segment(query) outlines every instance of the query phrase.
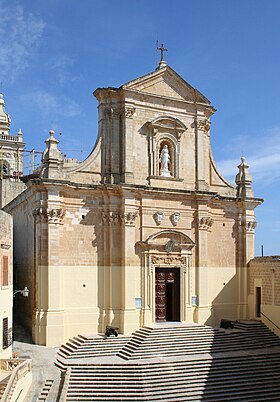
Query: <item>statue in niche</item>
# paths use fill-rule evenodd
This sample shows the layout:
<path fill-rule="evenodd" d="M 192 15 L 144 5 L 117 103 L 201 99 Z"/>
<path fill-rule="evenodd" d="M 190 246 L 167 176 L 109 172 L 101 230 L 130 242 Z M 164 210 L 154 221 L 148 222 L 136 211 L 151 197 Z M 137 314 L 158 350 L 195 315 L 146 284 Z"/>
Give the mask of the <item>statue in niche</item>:
<path fill-rule="evenodd" d="M 169 168 L 170 161 L 170 157 L 168 147 L 167 145 L 164 145 L 160 154 L 160 175 L 165 177 L 169 177 L 171 176 Z"/>

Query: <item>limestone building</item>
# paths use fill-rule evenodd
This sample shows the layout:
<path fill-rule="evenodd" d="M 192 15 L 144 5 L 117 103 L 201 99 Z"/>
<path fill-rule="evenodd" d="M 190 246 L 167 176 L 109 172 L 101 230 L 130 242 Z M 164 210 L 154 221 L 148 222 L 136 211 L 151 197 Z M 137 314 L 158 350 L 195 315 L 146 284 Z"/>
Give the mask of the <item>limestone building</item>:
<path fill-rule="evenodd" d="M 17 135 L 10 134 L 10 127 L 11 119 L 5 109 L 5 104 L 3 94 L 0 93 L 0 208 L 1 208 L 22 192 L 25 186 L 20 180 L 23 174 L 23 150 L 25 146 L 21 129 L 20 128 Z"/>
<path fill-rule="evenodd" d="M 10 178 L 15 180 L 22 176 L 23 171 L 22 164 L 22 152 L 26 144 L 23 141 L 21 128 L 17 135 L 10 134 L 10 125 L 11 121 L 10 116 L 6 113 L 5 108 L 5 104 L 3 94 L 0 93 L 0 178 Z"/>
<path fill-rule="evenodd" d="M 256 224 L 254 208 L 263 201 L 254 197 L 248 166 L 243 158 L 238 168 L 235 185 L 230 184 L 219 173 L 212 156 L 210 142 L 210 117 L 216 111 L 207 98 L 190 85 L 162 60 L 156 70 L 116 88 L 98 88 L 94 93 L 99 103 L 98 110 L 99 122 L 97 142 L 88 158 L 77 166 L 66 168 L 57 146 L 58 142 L 52 131 L 46 142 L 40 175 L 28 182 L 26 190 L 4 208 L 14 216 L 15 266 L 18 288 L 28 285 L 30 296 L 21 302 L 22 316 L 32 333 L 35 342 L 44 345 L 57 345 L 78 333 L 104 332 L 106 324 L 119 327 L 121 333 L 129 333 L 142 326 L 157 322 L 175 321 L 217 324 L 221 318 L 248 318 L 247 275 L 247 263 L 254 255 L 254 229 Z"/>
<path fill-rule="evenodd" d="M 0 359 L 8 358 L 12 358 L 12 313 L 13 291 L 13 274 L 12 267 L 13 263 L 12 246 L 12 238 L 13 234 L 12 229 L 12 216 L 0 210 L 0 229 L 1 227 L 0 236 Z"/>
<path fill-rule="evenodd" d="M 248 269 L 248 294 L 249 316 L 251 318 L 255 317 L 263 322 L 268 327 L 280 337 L 280 255 L 274 256 L 256 257 L 249 262 Z"/>

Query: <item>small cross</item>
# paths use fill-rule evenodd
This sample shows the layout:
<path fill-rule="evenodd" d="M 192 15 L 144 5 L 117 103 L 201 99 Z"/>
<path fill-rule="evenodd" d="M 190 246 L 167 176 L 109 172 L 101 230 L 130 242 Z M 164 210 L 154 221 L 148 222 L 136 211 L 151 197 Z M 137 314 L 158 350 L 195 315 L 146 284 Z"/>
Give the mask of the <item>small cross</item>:
<path fill-rule="evenodd" d="M 164 48 L 164 44 L 161 44 L 161 47 L 156 47 L 158 48 L 156 49 L 161 51 L 161 58 L 160 62 L 163 62 L 164 60 L 164 51 L 168 51 L 168 49 Z"/>

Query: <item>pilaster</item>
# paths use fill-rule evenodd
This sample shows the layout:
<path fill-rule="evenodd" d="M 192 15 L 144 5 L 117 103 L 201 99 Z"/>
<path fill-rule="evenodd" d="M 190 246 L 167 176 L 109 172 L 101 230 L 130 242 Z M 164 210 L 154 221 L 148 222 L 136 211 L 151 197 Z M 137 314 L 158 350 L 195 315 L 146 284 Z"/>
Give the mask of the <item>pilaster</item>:
<path fill-rule="evenodd" d="M 121 160 L 123 169 L 122 168 L 123 174 L 122 181 L 125 183 L 134 183 L 133 164 L 133 150 L 134 144 L 133 121 L 135 112 L 135 108 L 130 105 L 124 106 L 124 112 L 122 116 L 123 122 L 122 148 Z"/>
<path fill-rule="evenodd" d="M 196 189 L 202 191 L 208 190 L 208 185 L 206 181 L 205 168 L 205 163 L 207 160 L 206 152 L 205 135 L 209 132 L 210 124 L 208 120 L 204 118 L 204 115 L 198 115 L 196 121 Z"/>
<path fill-rule="evenodd" d="M 211 231 L 211 228 L 214 222 L 209 213 L 207 202 L 202 202 L 200 201 L 198 205 L 197 216 L 197 242 L 196 256 L 197 260 L 196 269 L 196 294 L 198 297 L 198 305 L 196 309 L 196 320 L 201 323 L 205 323 L 209 317 L 211 313 L 211 306 L 209 305 L 208 292 L 208 232 Z"/>
<path fill-rule="evenodd" d="M 59 195 L 54 193 L 48 194 L 47 200 L 45 197 L 38 200 L 37 206 L 33 211 L 35 232 L 35 253 L 36 257 L 35 272 L 35 285 L 36 289 L 35 296 L 35 308 L 33 314 L 33 338 L 36 344 L 51 346 L 56 346 L 60 344 L 65 340 L 64 331 L 63 284 L 63 272 L 60 266 L 60 225 L 62 225 L 65 211 L 60 205 L 59 200 Z"/>

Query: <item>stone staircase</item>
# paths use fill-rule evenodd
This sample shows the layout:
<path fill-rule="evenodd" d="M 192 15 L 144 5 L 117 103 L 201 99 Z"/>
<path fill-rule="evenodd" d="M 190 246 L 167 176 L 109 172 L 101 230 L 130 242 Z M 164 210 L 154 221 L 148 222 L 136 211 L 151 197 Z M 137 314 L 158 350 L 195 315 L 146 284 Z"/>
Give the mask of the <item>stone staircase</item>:
<path fill-rule="evenodd" d="M 113 337 L 106 338 L 103 336 L 98 335 L 94 336 L 89 336 L 79 335 L 71 339 L 64 345 L 63 344 L 59 350 L 58 355 L 63 358 L 72 359 L 90 357 L 96 357 L 116 355 L 117 352 L 129 341 L 131 337 L 124 336 L 120 335 L 117 338 Z"/>
<path fill-rule="evenodd" d="M 0 402 L 1 400 L 1 399 L 4 393 L 8 382 L 10 377 L 10 374 L 9 376 L 5 376 L 7 377 L 3 379 L 0 381 Z"/>
<path fill-rule="evenodd" d="M 201 401 L 280 401 L 280 339 L 262 324 L 254 322 L 238 322 L 233 330 L 214 329 L 206 326 L 193 324 L 186 325 L 182 324 L 157 325 L 152 327 L 145 327 L 135 332 L 122 348 L 117 342 L 114 356 L 111 348 L 117 339 L 112 338 L 109 350 L 110 355 L 87 358 L 89 350 L 75 358 L 71 354 L 64 358 L 58 355 L 58 366 L 66 372 L 65 389 L 65 401 Z"/>
<path fill-rule="evenodd" d="M 50 392 L 52 386 L 54 382 L 55 381 L 51 379 L 47 379 L 45 382 L 43 387 L 41 391 L 39 396 L 38 397 L 37 402 L 42 402 L 47 401 L 48 396 Z"/>
<path fill-rule="evenodd" d="M 179 325 L 164 327 L 145 327 L 135 332 L 131 338 L 117 355 L 125 359 L 151 358 L 157 355 L 162 356 L 175 355 L 177 356 L 198 353 L 206 353 L 229 352 L 244 350 L 262 348 L 267 348 L 275 346 L 279 346 L 279 338 L 266 327 L 262 324 L 257 322 L 253 324 L 238 323 L 233 331 L 228 330 L 214 329 L 210 327 L 196 325 L 190 326 Z"/>

